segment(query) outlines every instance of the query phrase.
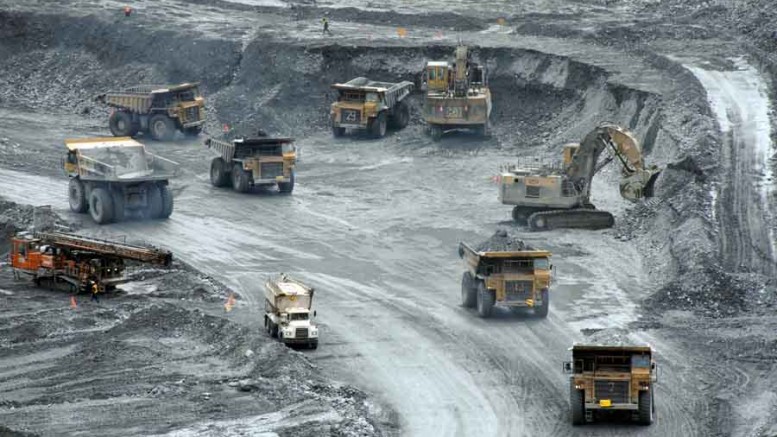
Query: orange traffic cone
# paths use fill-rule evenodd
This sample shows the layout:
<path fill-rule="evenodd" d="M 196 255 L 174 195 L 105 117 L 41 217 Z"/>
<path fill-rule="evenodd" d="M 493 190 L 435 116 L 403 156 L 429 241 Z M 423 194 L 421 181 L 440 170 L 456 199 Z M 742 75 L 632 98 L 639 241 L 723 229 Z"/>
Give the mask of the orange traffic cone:
<path fill-rule="evenodd" d="M 235 303 L 235 301 L 234 294 L 231 293 L 228 298 L 227 301 L 224 306 L 226 311 L 226 312 L 230 312 L 232 309 Z"/>
<path fill-rule="evenodd" d="M 70 306 L 72 309 L 76 309 L 77 308 L 77 304 L 75 296 L 71 296 L 70 301 Z"/>

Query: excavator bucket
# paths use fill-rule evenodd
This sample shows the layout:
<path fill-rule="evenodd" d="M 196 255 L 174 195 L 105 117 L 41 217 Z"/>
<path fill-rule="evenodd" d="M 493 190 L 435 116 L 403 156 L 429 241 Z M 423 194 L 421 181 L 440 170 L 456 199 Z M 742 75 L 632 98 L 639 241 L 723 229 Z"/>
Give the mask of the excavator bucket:
<path fill-rule="evenodd" d="M 661 171 L 659 168 L 652 168 L 647 170 L 641 170 L 621 180 L 620 185 L 620 191 L 623 198 L 633 201 L 654 196 L 654 186 L 657 178 Z"/>
<path fill-rule="evenodd" d="M 654 197 L 654 188 L 657 178 L 661 174 L 661 170 L 656 169 L 649 178 L 647 183 L 645 185 L 643 192 L 644 197 L 649 198 Z"/>

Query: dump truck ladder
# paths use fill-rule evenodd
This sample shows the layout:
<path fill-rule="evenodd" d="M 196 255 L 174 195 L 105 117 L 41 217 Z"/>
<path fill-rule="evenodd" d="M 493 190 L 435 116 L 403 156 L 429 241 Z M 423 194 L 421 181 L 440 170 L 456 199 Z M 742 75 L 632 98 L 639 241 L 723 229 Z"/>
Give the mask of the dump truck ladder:
<path fill-rule="evenodd" d="M 54 232 L 56 233 L 38 233 L 34 236 L 43 243 L 48 244 L 55 245 L 62 248 L 87 251 L 104 255 L 114 256 L 126 259 L 148 263 L 169 266 L 172 261 L 172 252 L 163 249 L 151 247 L 146 247 L 114 242 L 90 237 Z"/>

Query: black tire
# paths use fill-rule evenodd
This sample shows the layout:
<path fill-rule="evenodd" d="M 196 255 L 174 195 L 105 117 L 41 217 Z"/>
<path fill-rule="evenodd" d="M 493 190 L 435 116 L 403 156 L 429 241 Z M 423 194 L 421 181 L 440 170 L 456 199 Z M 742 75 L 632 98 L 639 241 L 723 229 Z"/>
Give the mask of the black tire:
<path fill-rule="evenodd" d="M 112 197 L 106 189 L 98 187 L 92 190 L 89 197 L 90 213 L 94 221 L 99 224 L 109 223 L 113 217 L 113 204 Z"/>
<path fill-rule="evenodd" d="M 160 217 L 162 213 L 163 207 L 163 201 L 160 189 L 157 185 L 149 185 L 147 192 L 147 206 L 145 216 L 150 219 L 155 219 Z"/>
<path fill-rule="evenodd" d="M 234 163 L 231 173 L 232 179 L 232 186 L 235 191 L 243 193 L 248 191 L 250 182 L 249 178 L 249 174 L 242 167 L 242 163 Z"/>
<path fill-rule="evenodd" d="M 132 116 L 128 112 L 122 111 L 114 111 L 109 118 L 109 128 L 113 136 L 118 137 L 132 136 L 135 129 L 132 120 Z"/>
<path fill-rule="evenodd" d="M 165 114 L 155 114 L 149 119 L 148 129 L 152 139 L 159 141 L 169 141 L 173 139 L 176 129 L 174 121 Z"/>
<path fill-rule="evenodd" d="M 227 185 L 230 181 L 230 173 L 228 170 L 228 166 L 222 158 L 218 157 L 213 159 L 211 164 L 210 173 L 210 178 L 211 182 L 214 187 L 223 187 Z"/>
<path fill-rule="evenodd" d="M 113 222 L 122 222 L 125 217 L 125 207 L 124 196 L 123 192 L 119 189 L 115 189 L 111 192 L 113 204 Z"/>
<path fill-rule="evenodd" d="M 271 321 L 270 322 L 271 329 L 270 334 L 272 338 L 279 338 L 279 329 L 278 325 Z"/>
<path fill-rule="evenodd" d="M 461 285 L 462 289 L 462 306 L 466 308 L 471 308 L 475 307 L 477 299 L 477 290 L 475 287 L 475 281 L 470 273 L 471 272 L 464 272 L 462 276 L 462 281 Z"/>
<path fill-rule="evenodd" d="M 432 140 L 436 142 L 441 140 L 443 133 L 441 126 L 433 125 L 430 128 L 430 133 Z"/>
<path fill-rule="evenodd" d="M 183 131 L 184 135 L 190 137 L 195 137 L 199 135 L 202 131 L 202 126 L 193 126 L 195 127 L 184 128 Z"/>
<path fill-rule="evenodd" d="M 479 317 L 483 318 L 487 318 L 491 315 L 495 301 L 495 297 L 493 292 L 487 289 L 483 281 L 478 281 L 477 295 L 476 304 Z"/>
<path fill-rule="evenodd" d="M 549 293 L 547 289 L 542 289 L 541 294 L 542 304 L 539 306 L 535 306 L 534 312 L 538 317 L 545 318 L 547 317 L 549 309 Z"/>
<path fill-rule="evenodd" d="M 288 194 L 292 193 L 294 188 L 295 182 L 295 171 L 293 170 L 292 169 L 289 182 L 278 183 L 278 188 L 280 193 Z"/>
<path fill-rule="evenodd" d="M 159 218 L 164 219 L 169 218 L 173 211 L 174 205 L 173 195 L 171 191 L 167 185 L 163 185 L 159 187 L 162 200 L 162 209 Z"/>
<path fill-rule="evenodd" d="M 527 221 L 529 226 L 532 231 L 543 231 L 548 229 L 548 225 L 546 217 L 539 215 L 537 216 L 531 215 Z"/>
<path fill-rule="evenodd" d="M 477 134 L 482 138 L 489 138 L 491 134 L 490 124 L 488 120 L 482 125 L 480 126 L 476 129 Z"/>
<path fill-rule="evenodd" d="M 71 178 L 69 182 L 68 193 L 70 209 L 74 212 L 79 213 L 83 213 L 87 212 L 89 208 L 89 204 L 86 197 L 84 184 L 80 180 L 79 178 Z"/>
<path fill-rule="evenodd" d="M 316 350 L 318 347 L 318 341 L 313 341 L 315 342 L 311 342 L 309 346 L 311 349 Z"/>
<path fill-rule="evenodd" d="M 385 136 L 387 127 L 387 119 L 386 112 L 384 111 L 379 113 L 377 117 L 372 121 L 371 126 L 371 133 L 374 138 L 381 138 Z"/>
<path fill-rule="evenodd" d="M 654 410 L 652 398 L 652 391 L 653 387 L 651 385 L 648 390 L 640 391 L 638 397 L 638 423 L 641 425 L 648 425 L 652 424 L 653 420 L 653 414 Z"/>
<path fill-rule="evenodd" d="M 573 380 L 570 383 L 570 416 L 572 424 L 573 425 L 577 426 L 585 424 L 585 416 L 584 391 L 575 388 Z"/>
<path fill-rule="evenodd" d="M 333 126 L 332 129 L 333 137 L 338 138 L 339 138 L 345 135 L 345 129 L 346 128 L 342 127 Z"/>
<path fill-rule="evenodd" d="M 512 217 L 515 222 L 523 225 L 527 224 L 528 217 L 534 212 L 523 207 L 517 206 L 512 209 Z"/>
<path fill-rule="evenodd" d="M 393 128 L 398 129 L 403 129 L 408 125 L 409 121 L 409 109 L 406 103 L 402 102 L 399 102 L 396 107 L 394 113 L 391 119 L 391 123 Z"/>

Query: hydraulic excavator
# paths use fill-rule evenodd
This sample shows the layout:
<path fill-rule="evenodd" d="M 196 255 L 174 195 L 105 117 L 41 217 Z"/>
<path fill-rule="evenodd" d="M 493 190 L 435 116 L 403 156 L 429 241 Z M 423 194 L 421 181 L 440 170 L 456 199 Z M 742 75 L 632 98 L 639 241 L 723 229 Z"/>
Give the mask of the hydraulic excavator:
<path fill-rule="evenodd" d="M 620 194 L 626 199 L 634 201 L 647 197 L 652 197 L 655 182 L 661 171 L 655 166 L 645 167 L 640 144 L 627 129 L 611 123 L 603 123 L 587 134 L 580 144 L 568 144 L 564 146 L 562 165 L 527 166 L 517 165 L 504 166 L 499 177 L 499 199 L 503 204 L 514 205 L 512 216 L 516 222 L 527 224 L 530 230 L 538 231 L 562 228 L 602 229 L 614 226 L 614 216 L 607 211 L 597 210 L 590 201 L 591 182 L 596 174 L 614 159 L 621 164 Z M 606 150 L 610 152 L 599 161 L 600 155 Z"/>
<path fill-rule="evenodd" d="M 423 74 L 423 83 L 422 88 L 425 92 L 423 115 L 428 126 L 430 135 L 434 141 L 439 141 L 445 131 L 463 129 L 471 129 L 481 136 L 488 136 L 490 127 L 489 120 L 492 109 L 492 100 L 485 66 L 472 61 L 472 53 L 467 46 L 459 45 L 455 52 L 456 60 L 452 64 L 445 61 L 431 61 L 426 64 Z"/>

